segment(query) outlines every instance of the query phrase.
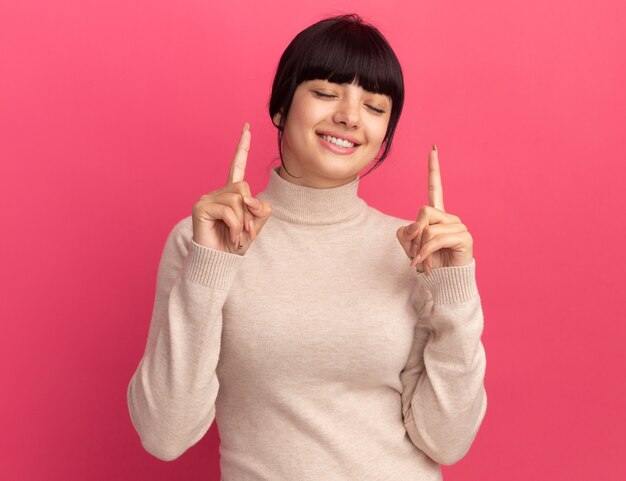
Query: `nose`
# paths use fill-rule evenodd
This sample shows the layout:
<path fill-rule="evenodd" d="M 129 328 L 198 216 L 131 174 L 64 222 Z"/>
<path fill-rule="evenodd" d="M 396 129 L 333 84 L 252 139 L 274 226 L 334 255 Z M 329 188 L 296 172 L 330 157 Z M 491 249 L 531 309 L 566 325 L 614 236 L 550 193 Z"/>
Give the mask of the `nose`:
<path fill-rule="evenodd" d="M 358 128 L 360 125 L 360 112 L 359 103 L 356 98 L 350 96 L 346 96 L 337 103 L 337 108 L 333 116 L 334 123 L 339 123 L 350 129 Z"/>

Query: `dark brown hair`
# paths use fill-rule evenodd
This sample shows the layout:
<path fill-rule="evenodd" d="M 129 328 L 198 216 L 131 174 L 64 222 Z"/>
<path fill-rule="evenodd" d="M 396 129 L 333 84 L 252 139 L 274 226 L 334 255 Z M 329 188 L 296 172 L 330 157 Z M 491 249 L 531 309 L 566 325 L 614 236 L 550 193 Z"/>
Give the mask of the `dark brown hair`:
<path fill-rule="evenodd" d="M 349 14 L 325 19 L 314 24 L 299 33 L 286 48 L 280 59 L 274 79 L 269 104 L 270 119 L 280 112 L 280 122 L 277 126 L 278 130 L 278 145 L 281 162 L 284 168 L 282 153 L 282 137 L 285 124 L 296 88 L 304 81 L 319 79 L 341 84 L 354 82 L 365 90 L 389 96 L 393 101 L 387 131 L 383 141 L 384 149 L 374 165 L 365 175 L 379 166 L 388 154 L 404 103 L 404 87 L 402 71 L 397 57 L 385 38 L 374 26 L 366 23 L 357 14 Z"/>

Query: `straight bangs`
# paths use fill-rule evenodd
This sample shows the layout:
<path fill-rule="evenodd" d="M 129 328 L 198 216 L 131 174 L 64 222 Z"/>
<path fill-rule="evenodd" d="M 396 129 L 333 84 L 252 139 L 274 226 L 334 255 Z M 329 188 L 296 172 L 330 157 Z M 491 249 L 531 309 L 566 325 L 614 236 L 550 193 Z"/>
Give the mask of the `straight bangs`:
<path fill-rule="evenodd" d="M 320 79 L 340 84 L 345 83 L 355 83 L 365 90 L 375 93 L 389 96 L 393 102 L 393 108 L 401 107 L 401 93 L 403 89 L 402 72 L 398 69 L 399 64 L 393 51 L 378 38 L 370 35 L 368 31 L 363 29 L 345 27 L 309 40 L 316 46 L 307 51 L 307 55 L 299 59 L 300 64 L 296 81 L 296 86 L 305 81 Z"/>
<path fill-rule="evenodd" d="M 392 48 L 378 29 L 366 23 L 356 14 L 348 14 L 322 20 L 301 31 L 290 43 L 281 56 L 273 82 L 271 95 L 268 107 L 271 120 L 278 129 L 278 146 L 282 164 L 285 168 L 282 156 L 282 134 L 296 88 L 303 82 L 317 79 L 339 84 L 354 83 L 367 91 L 391 97 L 391 112 L 382 150 L 369 172 L 379 166 L 388 155 L 404 102 L 404 84 L 401 66 Z M 275 117 L 278 113 L 280 118 L 275 123 Z"/>

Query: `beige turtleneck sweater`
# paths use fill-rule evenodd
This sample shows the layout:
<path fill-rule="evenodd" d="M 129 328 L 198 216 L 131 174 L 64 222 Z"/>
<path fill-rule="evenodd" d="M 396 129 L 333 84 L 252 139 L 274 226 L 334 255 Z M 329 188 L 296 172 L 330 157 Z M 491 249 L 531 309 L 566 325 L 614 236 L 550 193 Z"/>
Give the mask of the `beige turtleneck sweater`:
<path fill-rule="evenodd" d="M 396 229 L 412 221 L 391 217 L 367 205 L 357 194 L 358 181 L 331 189 L 314 189 L 289 183 L 271 169 L 267 189 L 257 196 L 271 203 L 272 215 L 244 257 L 207 248 L 193 242 L 191 216 L 176 224 L 167 238 L 159 266 L 154 307 L 145 352 L 127 388 L 130 417 L 146 451 L 163 460 L 174 460 L 202 438 L 215 419 L 219 429 L 222 480 L 231 481 L 440 480 L 440 464 L 453 464 L 467 453 L 485 414 L 487 400 L 483 382 L 486 362 L 482 341 L 483 315 L 475 278 L 475 259 L 469 266 L 436 268 L 429 277 L 413 270 L 396 237 Z"/>

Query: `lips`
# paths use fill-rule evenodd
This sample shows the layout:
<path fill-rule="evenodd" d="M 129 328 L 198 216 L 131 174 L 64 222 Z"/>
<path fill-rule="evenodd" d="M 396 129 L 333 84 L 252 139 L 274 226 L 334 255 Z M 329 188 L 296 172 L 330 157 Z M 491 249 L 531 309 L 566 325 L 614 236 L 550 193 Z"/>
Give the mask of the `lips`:
<path fill-rule="evenodd" d="M 346 155 L 350 155 L 356 151 L 359 147 L 358 145 L 346 146 L 342 146 L 338 145 L 333 141 L 328 141 L 329 137 L 326 135 L 318 135 L 319 140 L 322 146 L 335 154 L 342 156 Z M 348 142 L 341 139 L 341 142 Z"/>
<path fill-rule="evenodd" d="M 336 137 L 334 138 L 345 140 L 354 144 L 357 146 L 361 145 L 361 142 L 357 139 L 353 137 L 347 135 L 334 132 L 330 131 L 316 131 L 317 136 L 327 135 L 331 137 Z"/>

